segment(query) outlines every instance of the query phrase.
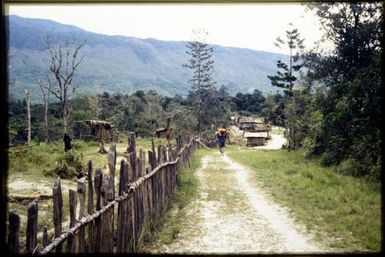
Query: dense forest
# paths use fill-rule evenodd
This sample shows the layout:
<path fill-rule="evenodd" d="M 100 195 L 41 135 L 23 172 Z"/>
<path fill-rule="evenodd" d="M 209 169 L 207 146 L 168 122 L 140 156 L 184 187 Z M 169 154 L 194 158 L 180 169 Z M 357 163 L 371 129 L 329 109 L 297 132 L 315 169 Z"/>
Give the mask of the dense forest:
<path fill-rule="evenodd" d="M 347 3 L 329 4 L 319 3 L 308 5 L 308 9 L 316 13 L 324 29 L 324 39 L 334 44 L 334 49 L 327 52 L 318 47 L 308 50 L 303 49 L 299 30 L 291 27 L 286 32 L 286 40 L 279 39 L 279 43 L 288 47 L 290 55 L 289 63 L 282 59 L 277 62 L 277 73 L 269 76 L 273 88 L 284 88 L 284 93 L 264 95 L 257 89 L 252 93 L 237 93 L 234 97 L 228 93 L 229 89 L 223 86 L 218 87 L 213 79 L 212 72 L 215 64 L 212 60 L 212 47 L 198 41 L 190 42 L 186 45 L 190 59 L 184 68 L 190 68 L 194 74 L 205 74 L 205 78 L 193 77 L 190 81 L 191 89 L 187 98 L 176 95 L 172 97 L 161 95 L 152 90 L 147 92 L 139 90 L 130 95 L 118 93 L 78 94 L 69 100 L 70 112 L 68 123 L 69 133 L 73 136 L 77 120 L 98 119 L 111 121 L 122 132 L 138 130 L 140 136 L 150 136 L 156 128 L 164 126 L 168 117 L 172 118 L 173 131 L 179 133 L 188 131 L 212 136 L 214 127 L 228 126 L 231 116 L 239 115 L 264 117 L 266 122 L 287 128 L 288 134 L 288 150 L 304 149 L 309 157 L 319 158 L 323 165 L 338 165 L 338 171 L 344 174 L 369 177 L 379 179 L 381 163 L 381 131 L 380 127 L 381 111 L 380 107 L 382 93 L 380 72 L 382 48 L 380 42 L 383 36 L 382 26 L 383 14 L 381 3 Z M 48 129 L 44 122 L 44 103 L 31 105 L 32 140 L 41 141 L 62 140 L 63 109 L 59 103 L 51 102 L 48 106 Z M 11 145 L 25 143 L 27 139 L 27 124 L 26 101 L 9 101 L 9 141 Z M 198 58 L 207 64 L 197 67 Z M 202 55 L 196 54 L 202 49 L 206 50 Z"/>
<path fill-rule="evenodd" d="M 70 131 L 72 137 L 77 122 L 92 119 L 109 121 L 117 127 L 118 131 L 123 133 L 138 129 L 138 136 L 145 137 L 153 136 L 156 129 L 165 125 L 166 119 L 170 117 L 172 121 L 171 125 L 177 133 L 192 132 L 198 123 L 191 110 L 193 106 L 191 97 L 184 97 L 177 95 L 173 97 L 163 96 L 154 91 L 145 92 L 140 90 L 130 95 L 116 93 L 112 94 L 105 92 L 93 95 L 89 94 L 80 94 L 70 101 L 71 108 Z M 229 95 L 225 87 L 221 87 L 216 93 L 223 107 L 221 117 L 214 117 L 210 120 L 212 124 L 225 126 L 229 124 L 231 115 L 240 114 L 246 116 L 253 116 L 264 117 L 273 124 L 280 124 L 279 107 L 283 98 L 280 94 L 264 96 L 257 89 L 251 94 L 238 93 L 234 96 Z M 48 107 L 49 129 L 48 137 L 46 139 L 44 119 L 44 104 L 35 104 L 31 106 L 32 140 L 39 142 L 62 140 L 60 107 L 58 103 L 50 103 Z M 11 145 L 25 144 L 27 136 L 27 117 L 25 100 L 19 100 L 9 102 L 9 111 L 10 127 L 9 140 Z"/>

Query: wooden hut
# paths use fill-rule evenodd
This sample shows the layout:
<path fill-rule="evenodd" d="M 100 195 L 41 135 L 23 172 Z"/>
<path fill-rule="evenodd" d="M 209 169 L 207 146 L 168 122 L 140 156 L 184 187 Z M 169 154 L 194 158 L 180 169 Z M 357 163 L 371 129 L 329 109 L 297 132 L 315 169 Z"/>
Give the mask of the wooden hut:
<path fill-rule="evenodd" d="M 85 120 L 77 122 L 77 126 L 75 128 L 75 137 L 88 141 L 92 141 L 90 140 L 107 143 L 117 142 L 118 140 L 115 126 L 108 121 L 100 120 Z"/>
<path fill-rule="evenodd" d="M 251 129 L 247 131 L 253 132 L 266 133 L 266 138 L 269 139 L 271 138 L 271 133 L 272 129 L 271 125 L 268 124 L 258 123 L 254 125 L 252 129 Z"/>
<path fill-rule="evenodd" d="M 235 123 L 235 124 L 240 130 L 244 130 L 253 127 L 254 123 L 255 124 L 257 123 L 252 119 L 254 118 L 248 117 L 238 117 Z"/>
<path fill-rule="evenodd" d="M 247 142 L 246 146 L 262 146 L 266 144 L 267 132 L 255 132 L 245 131 L 244 134 L 244 138 L 248 139 L 247 140 Z"/>

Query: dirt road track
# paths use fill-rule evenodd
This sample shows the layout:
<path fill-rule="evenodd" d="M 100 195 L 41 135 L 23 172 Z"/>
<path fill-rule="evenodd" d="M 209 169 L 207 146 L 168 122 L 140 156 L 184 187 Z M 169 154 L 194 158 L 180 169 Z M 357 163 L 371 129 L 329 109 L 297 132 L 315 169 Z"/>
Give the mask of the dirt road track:
<path fill-rule="evenodd" d="M 218 153 L 213 152 L 202 159 L 202 166 L 197 172 L 200 183 L 198 199 L 187 207 L 189 211 L 185 221 L 182 225 L 182 231 L 174 241 L 168 245 L 156 244 L 148 250 L 152 253 L 314 253 L 325 252 L 324 248 L 313 242 L 300 226 L 294 224 L 283 208 L 272 202 L 268 196 L 251 181 L 252 171 L 240 164 L 227 157 L 220 157 Z"/>

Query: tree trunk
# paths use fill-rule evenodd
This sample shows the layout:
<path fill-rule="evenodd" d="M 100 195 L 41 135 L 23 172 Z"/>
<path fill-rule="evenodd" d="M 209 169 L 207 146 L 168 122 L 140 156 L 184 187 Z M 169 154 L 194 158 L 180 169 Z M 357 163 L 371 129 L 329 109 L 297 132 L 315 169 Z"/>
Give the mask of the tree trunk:
<path fill-rule="evenodd" d="M 64 129 L 63 134 L 67 133 L 68 135 L 68 119 L 67 104 L 64 103 L 63 106 L 63 127 L 64 125 L 63 129 L 63 131 Z"/>
<path fill-rule="evenodd" d="M 29 93 L 26 89 L 25 91 L 26 97 L 26 101 L 27 117 L 27 134 L 28 132 L 27 139 L 27 140 L 28 145 L 31 141 L 31 117 L 30 102 L 30 98 Z"/>
<path fill-rule="evenodd" d="M 49 134 L 48 117 L 48 100 L 45 96 L 44 98 L 45 108 L 44 118 L 45 124 L 45 139 L 46 143 L 49 142 Z"/>

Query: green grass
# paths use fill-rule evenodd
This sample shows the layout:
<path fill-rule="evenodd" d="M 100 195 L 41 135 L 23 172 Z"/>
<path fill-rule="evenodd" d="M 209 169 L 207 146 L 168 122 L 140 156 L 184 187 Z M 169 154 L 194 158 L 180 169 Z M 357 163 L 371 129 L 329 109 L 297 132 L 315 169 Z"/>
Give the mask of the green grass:
<path fill-rule="evenodd" d="M 321 167 L 317 161 L 305 159 L 303 152 L 288 152 L 284 150 L 271 151 L 257 150 L 249 150 L 235 146 L 229 146 L 226 151 L 230 157 L 255 171 L 255 183 L 269 192 L 276 201 L 288 207 L 292 216 L 298 221 L 305 224 L 308 229 L 315 233 L 317 238 L 330 246 L 347 252 L 366 251 L 380 251 L 381 247 L 381 187 L 380 183 L 367 180 L 363 178 L 356 178 L 335 173 L 333 167 Z"/>
<path fill-rule="evenodd" d="M 147 226 L 144 232 L 143 240 L 138 253 L 143 253 L 147 252 L 146 248 L 155 242 L 159 242 L 162 244 L 171 244 L 181 230 L 183 222 L 186 216 L 186 206 L 196 198 L 198 185 L 198 179 L 195 174 L 195 172 L 199 167 L 201 158 L 209 151 L 202 149 L 194 152 L 190 158 L 190 168 L 187 163 L 183 166 L 179 168 L 177 175 L 177 185 L 175 193 L 174 201 L 171 208 L 167 211 L 158 220 L 157 224 L 153 224 L 152 226 Z"/>

